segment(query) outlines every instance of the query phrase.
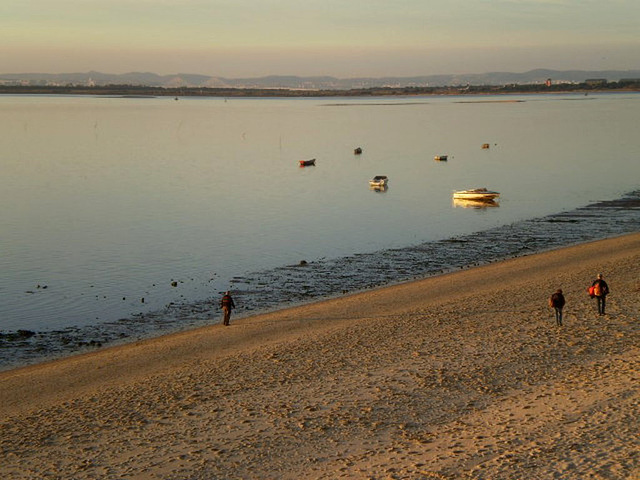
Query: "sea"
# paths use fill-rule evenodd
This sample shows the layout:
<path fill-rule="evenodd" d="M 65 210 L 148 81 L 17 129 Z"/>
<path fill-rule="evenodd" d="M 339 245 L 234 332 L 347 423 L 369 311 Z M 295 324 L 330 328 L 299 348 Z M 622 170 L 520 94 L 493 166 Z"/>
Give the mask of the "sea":
<path fill-rule="evenodd" d="M 0 101 L 0 370 L 221 322 L 218 298 L 230 289 L 237 305 L 233 319 L 299 304 L 411 280 L 484 263 L 640 230 L 640 93 L 634 93 L 297 98 L 146 97 L 3 95 Z M 501 192 L 495 205 L 453 202 L 453 190 L 483 187 Z M 389 178 L 387 189 L 371 189 L 369 180 L 379 174 Z M 300 167 L 300 160 L 316 159 L 315 166 Z M 434 161 L 435 155 L 447 155 L 447 161 Z"/>

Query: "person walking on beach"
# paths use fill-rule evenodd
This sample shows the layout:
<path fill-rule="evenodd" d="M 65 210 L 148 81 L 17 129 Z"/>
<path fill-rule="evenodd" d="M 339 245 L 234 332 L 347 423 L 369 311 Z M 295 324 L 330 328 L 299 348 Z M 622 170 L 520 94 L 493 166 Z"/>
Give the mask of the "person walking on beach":
<path fill-rule="evenodd" d="M 229 291 L 226 291 L 220 301 L 220 306 L 224 312 L 223 325 L 227 326 L 230 324 L 231 310 L 235 308 L 235 304 L 231 296 Z"/>
<path fill-rule="evenodd" d="M 604 281 L 602 273 L 599 273 L 597 278 L 592 284 L 593 289 L 593 293 L 597 300 L 598 311 L 599 315 L 605 315 L 606 297 L 609 293 L 609 289 L 608 284 Z"/>
<path fill-rule="evenodd" d="M 556 292 L 551 295 L 549 302 L 550 306 L 555 309 L 556 323 L 557 326 L 562 326 L 562 310 L 565 304 L 565 299 L 562 292 L 562 289 L 558 289 Z"/>

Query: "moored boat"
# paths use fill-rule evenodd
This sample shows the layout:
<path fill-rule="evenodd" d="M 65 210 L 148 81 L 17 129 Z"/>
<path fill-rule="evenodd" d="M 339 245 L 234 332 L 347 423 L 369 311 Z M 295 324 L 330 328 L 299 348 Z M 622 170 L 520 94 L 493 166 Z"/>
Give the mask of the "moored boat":
<path fill-rule="evenodd" d="M 485 188 L 475 188 L 477 189 L 462 190 L 453 192 L 453 198 L 456 199 L 470 200 L 483 201 L 492 201 L 499 197 L 500 193 L 495 191 L 491 191 Z"/>
<path fill-rule="evenodd" d="M 358 155 L 362 153 L 362 148 L 360 147 L 358 147 L 354 149 L 354 154 L 357 155 Z"/>
<path fill-rule="evenodd" d="M 300 160 L 299 162 L 301 167 L 308 166 L 315 166 L 316 159 L 314 158 L 315 159 L 304 160 Z"/>
<path fill-rule="evenodd" d="M 384 187 L 387 185 L 388 181 L 388 177 L 383 175 L 379 175 L 374 177 L 373 178 L 373 179 L 369 181 L 369 185 L 375 187 Z"/>
<path fill-rule="evenodd" d="M 448 155 L 436 155 L 434 158 L 434 160 L 439 161 L 447 161 L 448 159 Z"/>

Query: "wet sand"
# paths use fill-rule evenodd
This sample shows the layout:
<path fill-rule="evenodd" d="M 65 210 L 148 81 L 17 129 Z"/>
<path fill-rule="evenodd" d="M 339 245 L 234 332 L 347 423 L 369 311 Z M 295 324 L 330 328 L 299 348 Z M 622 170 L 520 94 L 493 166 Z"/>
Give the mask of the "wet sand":
<path fill-rule="evenodd" d="M 459 479 L 640 479 L 640 354 L 640 233 L 514 259 L 427 279 L 234 321 L 230 327 L 214 326 L 0 373 L 0 472 L 4 478 L 145 479 L 337 479 Z M 585 289 L 600 271 L 611 287 L 606 316 L 599 316 Z M 546 298 L 557 288 L 563 288 L 567 300 L 564 327 L 557 327 Z"/>

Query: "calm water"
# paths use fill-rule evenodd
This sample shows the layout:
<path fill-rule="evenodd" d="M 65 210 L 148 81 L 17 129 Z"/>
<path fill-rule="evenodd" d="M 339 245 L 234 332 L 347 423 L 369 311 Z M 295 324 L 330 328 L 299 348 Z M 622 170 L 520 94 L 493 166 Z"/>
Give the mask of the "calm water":
<path fill-rule="evenodd" d="M 337 261 L 386 250 L 408 251 L 414 246 L 499 228 L 617 198 L 638 189 L 640 174 L 640 94 L 590 95 L 374 98 L 370 99 L 250 99 L 51 97 L 0 96 L 0 199 L 1 205 L 0 331 L 66 332 L 73 342 L 90 327 L 113 331 L 105 337 L 151 334 L 170 325 L 175 328 L 219 321 L 210 303 L 229 287 L 247 296 L 244 310 L 275 307 L 247 297 L 264 283 L 301 282 L 298 291 L 308 291 L 310 278 L 284 278 L 278 273 L 302 261 L 325 266 L 318 274 L 328 282 Z M 451 190 L 484 186 L 502 192 L 499 207 L 480 209 L 458 207 L 451 201 Z M 386 192 L 370 191 L 367 180 L 380 173 L 390 177 Z M 317 158 L 316 167 L 298 168 L 299 159 Z M 182 308 L 178 324 L 169 322 L 176 307 Z M 435 154 L 449 154 L 448 162 L 434 162 Z M 145 325 L 135 334 L 126 329 L 133 323 Z M 402 279 L 394 275 L 371 284 Z M 1 347 L 13 349 L 16 343 L 4 342 Z M 362 156 L 352 153 L 360 145 Z M 287 297 L 283 301 L 306 299 Z"/>

